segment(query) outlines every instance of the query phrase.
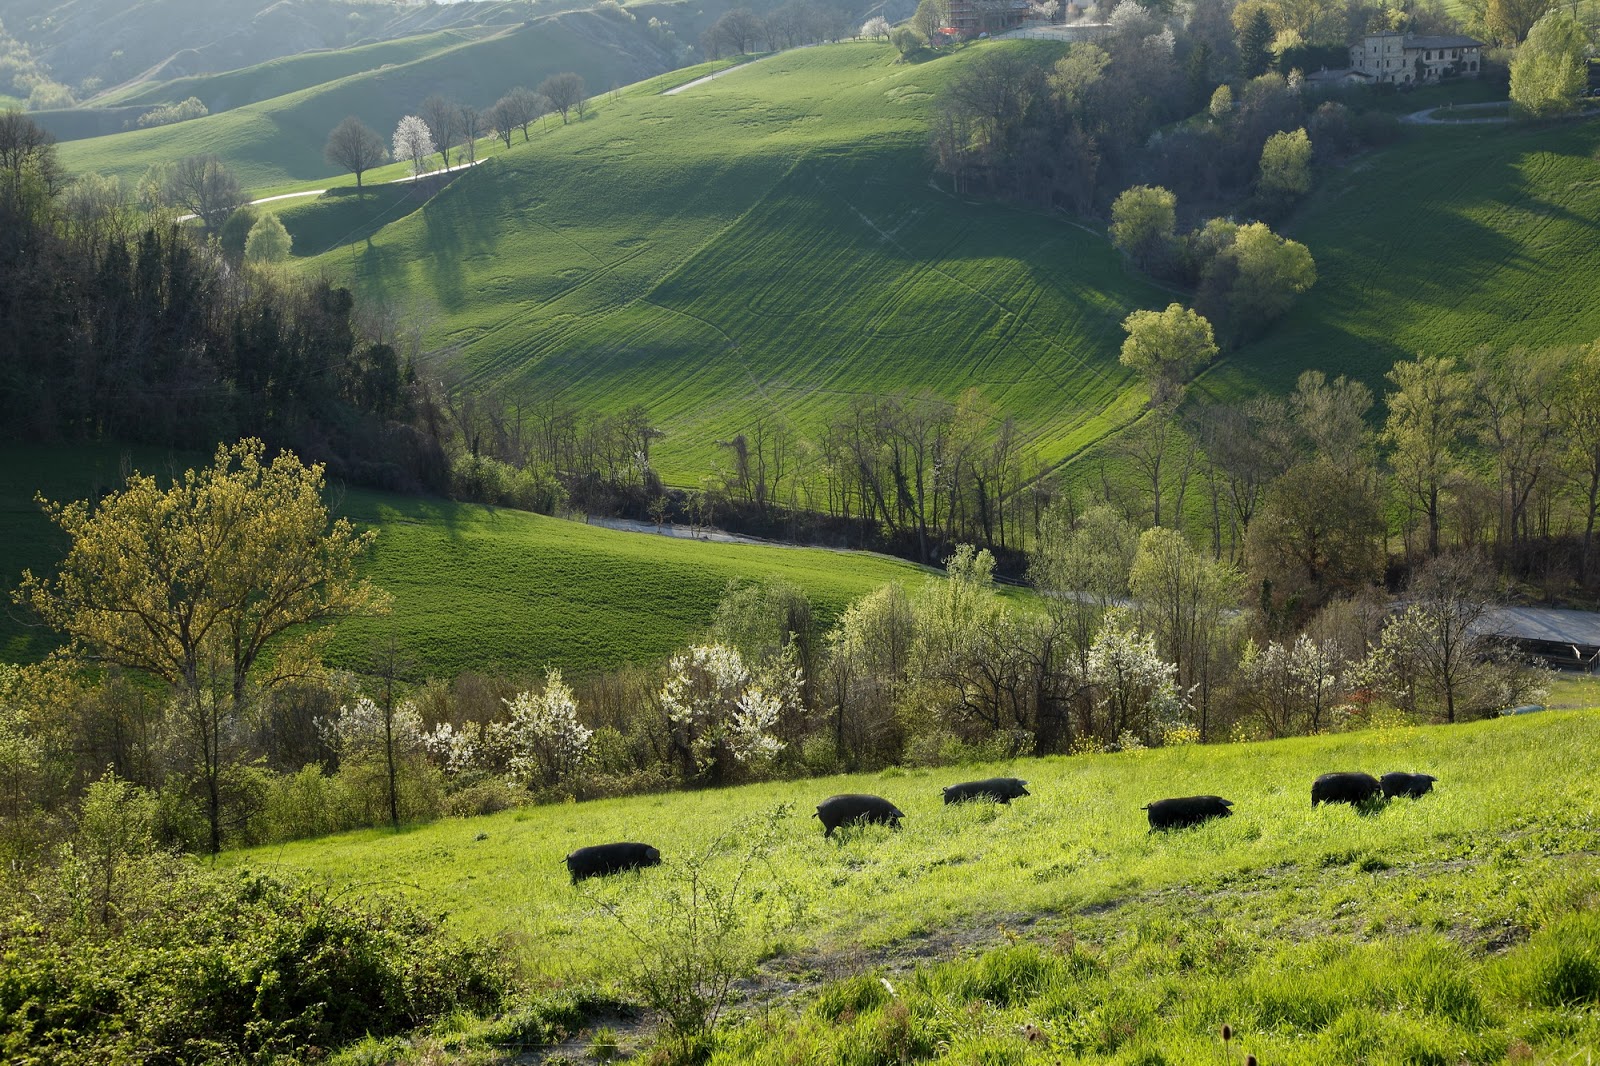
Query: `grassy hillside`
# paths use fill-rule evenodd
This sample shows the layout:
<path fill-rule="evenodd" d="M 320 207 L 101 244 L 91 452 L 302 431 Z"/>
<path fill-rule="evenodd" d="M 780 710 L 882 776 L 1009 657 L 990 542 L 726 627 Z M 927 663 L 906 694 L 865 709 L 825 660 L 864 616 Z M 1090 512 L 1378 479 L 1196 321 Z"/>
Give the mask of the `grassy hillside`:
<path fill-rule="evenodd" d="M 1600 120 L 1533 127 L 1503 126 L 1416 129 L 1405 143 L 1359 161 L 1337 174 L 1315 193 L 1287 231 L 1310 247 L 1318 266 L 1318 284 L 1267 337 L 1229 359 L 1237 373 L 1275 388 L 1289 388 L 1300 368 L 1315 367 L 1357 375 L 1381 390 L 1383 373 L 1398 359 L 1427 354 L 1462 354 L 1476 347 L 1549 346 L 1591 341 L 1600 336 L 1600 291 L 1590 280 L 1600 275 L 1600 243 L 1592 239 L 1600 211 Z"/>
<path fill-rule="evenodd" d="M 962 202 L 930 183 L 924 145 L 932 96 L 979 50 L 903 65 L 886 46 L 862 43 L 806 49 L 765 59 L 675 96 L 626 95 L 587 120 L 496 157 L 412 214 L 357 246 L 327 253 L 309 266 L 347 277 L 369 295 L 431 317 L 434 342 L 456 346 L 473 383 L 508 396 L 537 396 L 557 387 L 579 405 L 646 403 L 667 432 L 654 454 L 669 477 L 691 482 L 711 465 L 721 441 L 763 416 L 813 430 L 857 396 L 905 391 L 954 399 L 974 385 L 998 412 L 1014 416 L 1047 455 L 1065 457 L 1131 415 L 1139 402 L 1116 358 L 1121 319 L 1133 308 L 1164 303 L 1168 295 L 1127 275 L 1105 241 L 1069 223 L 1002 206 Z"/>
<path fill-rule="evenodd" d="M 1128 1024 L 1120 1039 L 1077 1049 L 1091 1061 L 1106 1061 L 1149 1028 L 1169 1052 L 1197 1046 L 1160 1062 L 1199 1062 L 1220 1021 L 1230 1021 L 1276 1061 L 1353 1061 L 1310 1052 L 1351 1025 L 1369 1026 L 1374 1049 L 1393 1012 L 1427 1027 L 1464 1020 L 1437 1003 L 1403 994 L 1367 1003 L 1355 981 L 1343 986 L 1334 959 L 1406 960 L 1416 944 L 1449 943 L 1449 970 L 1485 965 L 1573 906 L 1592 911 L 1598 888 L 1591 857 L 1600 840 L 1589 784 L 1600 767 L 1600 718 L 1592 712 L 1553 712 L 1448 728 L 1395 728 L 1259 744 L 1198 747 L 847 777 L 529 809 L 417 828 L 400 835 L 377 830 L 231 855 L 237 867 L 309 871 L 334 887 L 380 885 L 446 911 L 463 932 L 508 935 L 535 973 L 561 981 L 615 978 L 630 959 L 627 941 L 595 902 L 617 902 L 632 919 L 647 919 L 676 882 L 682 863 L 742 821 L 789 802 L 769 869 L 760 870 L 747 916 L 771 955 L 766 978 L 788 990 L 883 965 L 909 998 L 926 978 L 893 976 L 895 969 L 1013 940 L 1085 962 L 1084 985 L 1064 999 L 1034 1004 L 1032 1020 L 1060 1037 Z M 1441 779 L 1434 794 L 1364 813 L 1342 805 L 1309 808 L 1309 783 L 1319 772 L 1423 770 Z M 572 889 L 559 860 L 574 847 L 611 840 L 643 840 L 662 849 L 665 866 Z M 907 813 L 902 832 L 870 827 L 827 841 L 810 812 L 822 797 L 845 790 L 882 794 Z M 1150 835 L 1140 806 L 1163 796 L 1213 792 L 1235 801 L 1234 817 L 1192 830 Z M 941 805 L 940 785 L 1001 772 L 1025 777 L 1033 794 L 1009 807 Z M 1020 1018 L 991 1026 L 969 1013 L 958 1040 L 1001 1034 L 1007 1055 L 927 1057 L 942 1062 L 1027 1062 Z M 1592 1003 L 1532 1040 L 1547 1048 L 1596 1026 Z M 1242 996 L 1248 1007 L 1216 1018 L 1175 1004 Z M 1041 994 L 1035 982 L 1022 981 L 977 1011 L 1017 1006 Z M 1465 1021 L 1477 1031 L 1533 1017 L 1529 1005 L 1509 1017 L 1497 1006 Z M 773 1038 L 782 1010 L 743 1045 L 747 1056 Z M 1256 979 L 1251 969 L 1268 961 L 1284 966 L 1274 983 Z M 846 1061 L 847 1033 L 835 1050 L 803 1061 Z M 712 859 L 712 881 L 726 879 L 732 859 Z M 945 1010 L 964 1012 L 969 994 L 945 1000 Z M 1370 1061 L 1457 1061 L 1379 1056 Z M 1596 969 L 1584 995 L 1600 995 Z"/>
<path fill-rule="evenodd" d="M 975 385 L 997 414 L 1012 416 L 1048 459 L 1068 459 L 1129 420 L 1140 399 L 1115 357 L 1125 313 L 1172 297 L 1130 276 L 1102 240 L 1062 220 L 1015 208 L 959 201 L 936 188 L 923 147 L 931 97 L 981 49 L 907 65 L 873 44 L 808 49 L 765 60 L 674 97 L 630 97 L 526 150 L 519 147 L 365 242 L 314 261 L 374 295 L 431 317 L 435 343 L 454 346 L 474 383 L 510 396 L 534 396 L 558 386 L 577 402 L 602 406 L 643 401 L 670 432 L 657 454 L 668 477 L 688 483 L 716 461 L 717 444 L 764 415 L 811 433 L 858 395 L 924 391 L 950 399 Z M 1305 367 L 1355 374 L 1376 385 L 1394 360 L 1419 352 L 1568 342 L 1600 335 L 1600 291 L 1573 281 L 1600 271 L 1600 246 L 1588 238 L 1600 210 L 1600 187 L 1590 180 L 1600 123 L 1421 130 L 1331 176 L 1287 227 L 1318 259 L 1319 283 L 1284 323 L 1219 366 L 1207 387 L 1227 393 L 1262 385 L 1285 389 Z"/>
<path fill-rule="evenodd" d="M 435 94 L 483 109 L 518 84 L 534 87 L 547 75 L 568 69 L 581 74 L 594 94 L 662 72 L 669 62 L 653 51 L 637 26 L 586 12 L 542 19 L 429 52 L 413 60 L 362 73 L 187 122 L 64 143 L 59 152 L 66 169 L 138 178 L 150 165 L 208 151 L 225 158 L 251 193 L 260 195 L 339 176 L 322 158 L 328 132 L 346 115 L 356 115 L 388 140 L 401 117 L 416 112 L 425 97 Z"/>
<path fill-rule="evenodd" d="M 519 512 L 352 492 L 342 510 L 360 524 L 376 526 L 381 532 L 367 573 L 396 599 L 391 617 L 342 623 L 332 650 L 334 660 L 358 664 L 372 641 L 395 634 L 417 664 L 418 676 L 451 677 L 467 669 L 530 672 L 554 665 L 579 674 L 628 662 L 649 662 L 664 658 L 703 632 L 730 580 L 779 578 L 806 590 L 821 620 L 834 619 L 849 602 L 892 580 L 917 588 L 929 570 L 872 554 L 695 541 L 611 530 Z"/>
<path fill-rule="evenodd" d="M 396 635 L 419 676 L 452 677 L 467 669 L 529 673 L 554 665 L 574 674 L 664 657 L 701 633 L 730 580 L 780 578 L 806 590 L 822 619 L 835 617 L 848 602 L 891 580 L 916 587 L 928 570 L 872 554 L 691 541 L 616 531 L 517 512 L 353 491 L 338 500 L 342 514 L 381 531 L 366 572 L 395 598 L 393 613 L 381 619 L 347 621 L 337 631 L 331 654 L 340 665 L 360 666 L 373 640 Z M 7 596 L 0 614 L 0 660 L 36 659 L 55 645 L 51 632 L 33 628 L 8 598 L 24 568 L 46 573 L 58 563 L 67 546 L 31 500 L 38 491 L 53 499 L 90 498 L 121 483 L 122 453 L 92 448 L 9 449 L 0 465 L 0 588 Z M 159 475 L 196 461 L 146 448 L 127 456 L 133 467 Z"/>
<path fill-rule="evenodd" d="M 319 51 L 288 56 L 235 71 L 189 76 L 161 82 L 137 82 L 95 97 L 93 106 L 140 105 L 148 107 L 179 102 L 189 97 L 198 97 L 213 113 L 282 96 L 387 66 L 411 63 L 444 50 L 503 31 L 496 27 L 464 27 L 343 49 Z"/>

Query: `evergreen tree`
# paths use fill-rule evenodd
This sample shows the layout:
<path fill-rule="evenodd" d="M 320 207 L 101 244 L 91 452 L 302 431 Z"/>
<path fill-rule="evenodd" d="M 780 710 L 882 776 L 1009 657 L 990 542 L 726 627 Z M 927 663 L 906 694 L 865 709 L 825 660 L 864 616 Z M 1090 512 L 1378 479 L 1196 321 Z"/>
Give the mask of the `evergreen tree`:
<path fill-rule="evenodd" d="M 1257 9 L 1241 34 L 1238 43 L 1242 77 L 1254 78 L 1267 72 L 1271 65 L 1273 56 L 1271 47 L 1275 34 L 1270 19 L 1265 10 Z"/>

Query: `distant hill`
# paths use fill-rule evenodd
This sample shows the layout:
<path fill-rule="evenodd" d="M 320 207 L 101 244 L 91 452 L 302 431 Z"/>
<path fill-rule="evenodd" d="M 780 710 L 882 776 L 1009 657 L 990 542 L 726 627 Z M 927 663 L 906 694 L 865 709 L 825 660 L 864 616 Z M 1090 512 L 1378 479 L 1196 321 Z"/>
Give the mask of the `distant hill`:
<path fill-rule="evenodd" d="M 194 120 L 63 144 L 59 153 L 66 168 L 136 178 L 150 165 L 201 152 L 217 152 L 234 168 L 247 188 L 258 190 L 337 176 L 323 159 L 323 146 L 329 130 L 347 115 L 356 115 L 388 139 L 402 115 L 416 113 L 422 100 L 433 93 L 483 109 L 518 84 L 534 87 L 547 75 L 568 69 L 579 73 L 594 93 L 660 73 L 674 64 L 670 55 L 654 45 L 639 25 L 586 11 L 532 21 L 483 35 L 461 33 L 459 42 L 427 50 L 411 61 L 389 65 Z M 218 83 L 250 94 L 250 71 Z"/>
<path fill-rule="evenodd" d="M 446 4 L 412 4 L 323 0 L 145 0 L 131 5 L 124 0 L 0 0 L 0 19 L 11 33 L 28 42 L 56 80 L 79 86 L 91 79 L 104 88 L 135 79 L 165 80 L 209 72 L 231 70 L 314 49 L 339 48 L 435 32 L 454 26 L 515 25 L 538 14 L 550 14 L 568 7 L 557 0 L 542 0 L 537 9 L 530 3 L 481 2 Z"/>

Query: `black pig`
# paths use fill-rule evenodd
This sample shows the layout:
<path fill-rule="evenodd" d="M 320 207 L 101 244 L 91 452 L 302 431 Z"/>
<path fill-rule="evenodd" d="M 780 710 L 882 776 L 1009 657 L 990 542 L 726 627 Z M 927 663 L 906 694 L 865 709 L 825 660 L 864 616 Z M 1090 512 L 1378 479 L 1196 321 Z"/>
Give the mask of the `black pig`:
<path fill-rule="evenodd" d="M 851 824 L 885 824 L 898 829 L 900 819 L 905 816 L 896 806 L 881 797 L 862 794 L 839 794 L 828 798 L 818 805 L 815 816 L 821 820 L 825 828 L 825 837 L 831 837 L 836 828 Z"/>
<path fill-rule="evenodd" d="M 1393 772 L 1384 774 L 1381 779 L 1381 787 L 1386 798 L 1402 797 L 1417 798 L 1431 791 L 1437 778 L 1429 774 Z"/>
<path fill-rule="evenodd" d="M 573 884 L 590 877 L 603 876 L 661 864 L 660 852 L 654 847 L 645 844 L 632 842 L 620 842 L 582 847 L 568 854 L 565 859 Z"/>
<path fill-rule="evenodd" d="M 944 803 L 951 804 L 972 800 L 985 800 L 1007 805 L 1013 799 L 1031 795 L 1025 787 L 1026 781 L 1014 778 L 991 778 L 982 780 L 959 783 L 943 788 Z"/>
<path fill-rule="evenodd" d="M 1188 827 L 1200 824 L 1210 819 L 1231 816 L 1232 802 L 1215 795 L 1196 796 L 1162 799 L 1151 803 L 1143 809 L 1147 811 L 1151 831 Z"/>
<path fill-rule="evenodd" d="M 1335 772 L 1319 776 L 1312 785 L 1311 795 L 1313 808 L 1322 803 L 1338 802 L 1359 805 L 1383 794 L 1383 789 L 1378 779 L 1367 773 L 1355 772 Z"/>

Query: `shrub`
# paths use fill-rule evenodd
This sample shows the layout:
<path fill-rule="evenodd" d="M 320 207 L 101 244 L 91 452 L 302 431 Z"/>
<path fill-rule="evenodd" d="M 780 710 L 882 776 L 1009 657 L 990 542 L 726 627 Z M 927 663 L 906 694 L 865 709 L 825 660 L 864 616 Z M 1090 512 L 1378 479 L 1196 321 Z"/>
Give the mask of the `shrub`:
<path fill-rule="evenodd" d="M 275 877 L 198 871 L 180 858 L 147 854 L 139 885 L 118 885 L 113 908 L 126 917 L 133 911 L 115 904 L 138 897 L 147 905 L 134 919 L 109 927 L 63 920 L 73 906 L 70 875 L 39 880 L 0 917 L 0 1044 L 0 1058 L 67 1063 L 263 1060 L 403 1031 L 457 1009 L 490 1009 L 500 1004 L 508 985 L 507 971 L 496 953 L 482 946 L 458 944 L 444 937 L 439 920 L 393 902 L 340 903 L 319 889 Z M 69 853 L 60 873 L 70 874 L 75 861 Z"/>

